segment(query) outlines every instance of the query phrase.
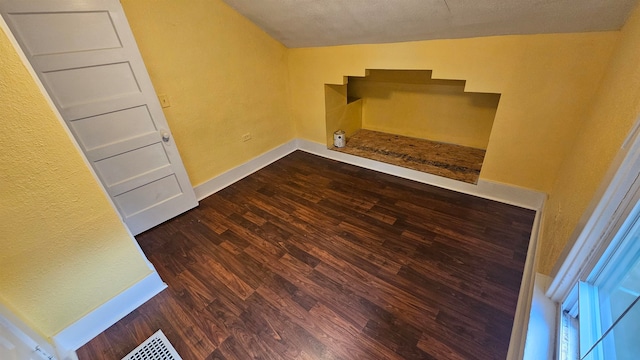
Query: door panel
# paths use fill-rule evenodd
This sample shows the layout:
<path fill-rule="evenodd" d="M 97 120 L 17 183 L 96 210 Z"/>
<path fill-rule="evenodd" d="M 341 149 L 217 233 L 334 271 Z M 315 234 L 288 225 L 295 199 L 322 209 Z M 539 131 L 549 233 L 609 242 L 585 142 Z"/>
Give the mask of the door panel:
<path fill-rule="evenodd" d="M 118 142 L 124 139 L 155 133 L 157 130 L 146 106 L 139 106 L 134 108 L 126 109 L 115 112 L 90 117 L 76 120 L 70 122 L 71 128 L 75 133 L 78 140 L 85 149 L 89 151 L 104 145 Z"/>
<path fill-rule="evenodd" d="M 182 190 L 175 176 L 171 175 L 159 179 L 145 185 L 119 195 L 115 197 L 116 202 L 127 216 L 134 216 L 151 207 L 156 206 L 160 202 L 165 202 L 181 194 Z"/>
<path fill-rule="evenodd" d="M 54 96 L 57 103 L 63 109 L 75 106 L 95 103 L 142 93 L 131 68 L 127 62 L 117 63 L 54 71 L 43 72 L 41 78 Z"/>
<path fill-rule="evenodd" d="M 15 14 L 14 17 L 19 25 L 16 29 L 32 55 L 48 55 L 58 53 L 66 53 L 99 49 L 118 48 L 122 47 L 108 12 L 104 11 L 97 12 L 32 14 Z M 55 40 L 60 38 L 73 38 L 74 42 L 67 42 L 60 44 Z M 77 29 L 83 29 L 79 33 Z M 111 31 L 106 30 L 111 27 Z"/>
<path fill-rule="evenodd" d="M 167 123 L 121 7 L 117 0 L 66 1 L 60 0 L 0 0 L 0 11 L 52 99 L 131 231 L 136 234 L 148 229 L 197 205 L 194 192 L 170 133 Z"/>
<path fill-rule="evenodd" d="M 162 146 L 159 142 L 151 145 L 132 151 L 119 154 L 96 162 L 96 167 L 98 171 L 104 179 L 105 183 L 109 186 L 117 185 L 141 175 L 146 174 L 158 169 L 170 166 L 170 162 L 166 157 L 156 156 L 163 153 Z"/>

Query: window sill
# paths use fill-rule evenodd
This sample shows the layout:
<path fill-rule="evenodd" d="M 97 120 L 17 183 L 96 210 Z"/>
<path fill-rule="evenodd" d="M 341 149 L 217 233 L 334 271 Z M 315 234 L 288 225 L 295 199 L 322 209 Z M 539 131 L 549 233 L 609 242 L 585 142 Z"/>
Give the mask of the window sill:
<path fill-rule="evenodd" d="M 557 353 L 556 348 L 557 332 L 558 310 L 558 304 L 545 296 L 546 289 L 551 281 L 551 277 L 537 273 L 535 277 L 533 295 L 525 343 L 524 360 L 555 359 Z"/>

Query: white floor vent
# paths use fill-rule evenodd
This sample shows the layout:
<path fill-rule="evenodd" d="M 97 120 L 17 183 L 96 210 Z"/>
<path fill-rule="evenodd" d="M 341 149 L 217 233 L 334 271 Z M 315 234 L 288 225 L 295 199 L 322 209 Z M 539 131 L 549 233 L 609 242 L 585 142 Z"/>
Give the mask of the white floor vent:
<path fill-rule="evenodd" d="M 159 330 L 126 356 L 121 360 L 182 360 L 174 348 L 161 330 Z"/>

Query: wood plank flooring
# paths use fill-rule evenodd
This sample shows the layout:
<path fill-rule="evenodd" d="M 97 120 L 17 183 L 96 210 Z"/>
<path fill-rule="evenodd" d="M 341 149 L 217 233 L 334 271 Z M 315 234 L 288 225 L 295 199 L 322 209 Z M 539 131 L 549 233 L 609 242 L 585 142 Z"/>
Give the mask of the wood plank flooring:
<path fill-rule="evenodd" d="M 478 181 L 486 150 L 458 145 L 373 131 L 362 129 L 346 140 L 348 140 L 344 148 L 332 148 L 332 150 L 387 163 L 460 181 L 474 184 Z"/>
<path fill-rule="evenodd" d="M 184 359 L 502 359 L 506 356 L 534 212 L 405 180 L 297 151 L 202 201 L 199 207 L 136 237 L 168 288 L 77 351 L 80 359 L 120 359 L 160 328 Z"/>

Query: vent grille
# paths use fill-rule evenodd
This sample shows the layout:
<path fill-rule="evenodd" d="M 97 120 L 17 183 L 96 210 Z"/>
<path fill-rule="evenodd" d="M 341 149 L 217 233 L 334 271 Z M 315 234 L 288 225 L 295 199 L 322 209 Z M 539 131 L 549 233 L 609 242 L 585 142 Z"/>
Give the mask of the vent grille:
<path fill-rule="evenodd" d="M 135 349 L 121 360 L 182 360 L 174 348 L 160 329 L 156 333 L 146 340 Z"/>

